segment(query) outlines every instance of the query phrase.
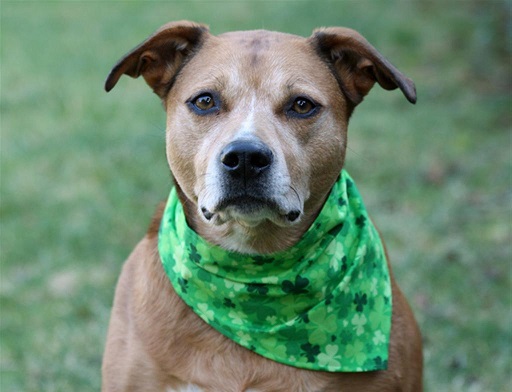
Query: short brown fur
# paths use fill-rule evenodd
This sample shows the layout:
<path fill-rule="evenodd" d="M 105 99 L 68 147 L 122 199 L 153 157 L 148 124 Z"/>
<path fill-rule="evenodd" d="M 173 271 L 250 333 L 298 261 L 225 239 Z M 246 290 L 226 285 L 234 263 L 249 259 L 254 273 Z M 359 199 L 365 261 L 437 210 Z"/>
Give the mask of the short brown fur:
<path fill-rule="evenodd" d="M 314 220 L 344 163 L 347 125 L 352 110 L 376 82 L 386 89 L 400 88 L 410 102 L 416 99 L 413 83 L 399 72 L 357 33 L 349 29 L 335 28 L 317 30 L 307 39 L 285 34 L 262 31 L 228 33 L 217 37 L 210 35 L 205 26 L 189 22 L 176 22 L 164 26 L 120 61 L 107 78 L 106 90 L 112 89 L 123 73 L 137 78 L 140 74 L 162 99 L 167 112 L 167 157 L 189 225 L 208 241 L 232 250 L 251 253 L 269 253 L 284 249 L 296 243 Z M 191 384 L 203 391 L 241 392 L 246 390 L 267 391 L 422 391 L 422 354 L 420 333 L 410 308 L 392 276 L 393 314 L 388 370 L 363 373 L 330 373 L 297 369 L 268 360 L 234 343 L 204 323 L 175 293 L 162 267 L 157 248 L 158 232 L 163 206 L 159 206 L 146 237 L 139 243 L 124 265 L 116 290 L 103 363 L 103 391 L 155 391 L 176 390 Z M 221 147 L 238 137 L 246 123 L 250 123 L 250 134 L 272 147 L 281 168 L 289 178 L 300 203 L 301 218 L 295 224 L 286 224 L 276 215 L 249 225 L 243 220 L 220 220 L 214 224 L 201 216 L 205 173 Z M 195 116 L 184 103 L 205 86 L 222 94 L 222 106 L 214 116 Z M 320 113 L 311 119 L 295 120 L 284 115 L 284 103 L 297 92 L 311 95 L 321 106 Z"/>

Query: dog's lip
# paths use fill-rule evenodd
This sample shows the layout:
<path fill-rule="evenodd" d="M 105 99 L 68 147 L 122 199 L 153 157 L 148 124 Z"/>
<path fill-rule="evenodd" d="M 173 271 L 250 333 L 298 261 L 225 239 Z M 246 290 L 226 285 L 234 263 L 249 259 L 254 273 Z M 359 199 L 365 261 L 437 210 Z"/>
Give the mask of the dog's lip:
<path fill-rule="evenodd" d="M 210 209 L 204 206 L 200 208 L 203 215 L 207 221 L 211 221 L 215 216 L 224 215 L 236 216 L 238 218 L 246 217 L 250 221 L 257 221 L 262 219 L 266 219 L 284 221 L 290 223 L 294 223 L 299 220 L 300 216 L 302 215 L 302 211 L 295 209 L 286 209 L 273 199 L 261 198 L 249 195 L 245 195 L 229 198 L 225 198 L 219 201 L 214 208 Z"/>
<path fill-rule="evenodd" d="M 243 195 L 239 196 L 233 197 L 228 197 L 223 199 L 217 204 L 216 209 L 218 211 L 222 211 L 231 208 L 235 209 L 240 212 L 251 213 L 256 212 L 263 209 L 275 210 L 279 210 L 278 204 L 272 199 L 258 197 L 250 195 Z"/>

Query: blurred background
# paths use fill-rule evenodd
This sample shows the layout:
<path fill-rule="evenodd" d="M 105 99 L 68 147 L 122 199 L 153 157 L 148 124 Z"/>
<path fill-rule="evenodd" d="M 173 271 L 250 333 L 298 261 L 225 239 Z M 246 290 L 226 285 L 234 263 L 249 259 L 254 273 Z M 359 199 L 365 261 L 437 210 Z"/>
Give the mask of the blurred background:
<path fill-rule="evenodd" d="M 424 335 L 425 377 L 426 391 L 507 391 L 511 389 L 512 131 L 512 42 L 511 1 L 485 0 L 369 1 L 314 1 L 38 1 L 1 1 L 1 96 L 0 391 L 99 391 L 101 359 L 115 286 L 123 261 L 146 231 L 156 204 L 167 196 L 171 181 L 164 154 L 165 115 L 159 100 L 142 81 L 124 77 L 109 95 L 103 91 L 103 81 L 116 61 L 160 26 L 170 20 L 189 19 L 209 24 L 214 34 L 230 30 L 263 28 L 308 36 L 318 26 L 348 26 L 360 32 L 418 86 L 418 103 L 411 106 L 399 91 L 387 92 L 376 86 L 357 109 L 351 121 L 346 167 L 355 179 L 376 224 L 386 240 L 395 274 L 414 310 Z"/>

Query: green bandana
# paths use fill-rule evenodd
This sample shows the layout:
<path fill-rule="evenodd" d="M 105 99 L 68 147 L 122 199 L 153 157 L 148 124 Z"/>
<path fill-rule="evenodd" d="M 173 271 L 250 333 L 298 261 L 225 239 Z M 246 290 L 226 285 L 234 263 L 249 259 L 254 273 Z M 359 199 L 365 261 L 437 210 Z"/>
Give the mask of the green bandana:
<path fill-rule="evenodd" d="M 390 280 L 384 251 L 378 233 L 369 219 L 361 198 L 352 180 L 343 170 L 317 219 L 296 245 L 284 251 L 268 255 L 247 255 L 228 251 L 207 242 L 189 228 L 175 189 L 171 191 L 161 225 L 159 237 L 159 251 L 164 268 L 177 294 L 208 324 L 237 343 L 269 359 L 299 368 L 337 372 L 358 372 L 387 369 L 387 364 L 392 308 Z"/>

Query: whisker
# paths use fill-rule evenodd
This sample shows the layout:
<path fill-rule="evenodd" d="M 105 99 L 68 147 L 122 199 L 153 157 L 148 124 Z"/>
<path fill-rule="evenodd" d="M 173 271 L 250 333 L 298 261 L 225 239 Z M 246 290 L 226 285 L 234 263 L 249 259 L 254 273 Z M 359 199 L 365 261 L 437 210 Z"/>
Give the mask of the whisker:
<path fill-rule="evenodd" d="M 302 202 L 299 194 L 295 188 L 293 186 L 289 185 L 289 188 L 294 192 L 298 199 L 300 205 L 302 205 Z"/>

